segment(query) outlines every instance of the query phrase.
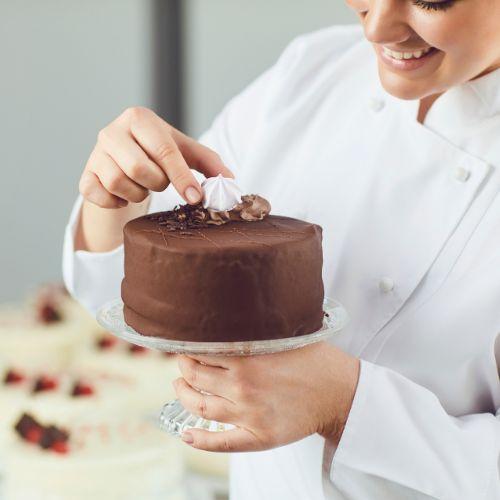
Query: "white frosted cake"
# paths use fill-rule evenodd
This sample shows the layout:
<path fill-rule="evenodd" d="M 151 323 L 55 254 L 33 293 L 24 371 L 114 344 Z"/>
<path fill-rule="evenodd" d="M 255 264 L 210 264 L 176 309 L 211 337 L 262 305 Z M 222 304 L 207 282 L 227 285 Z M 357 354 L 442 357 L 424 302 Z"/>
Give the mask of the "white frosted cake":
<path fill-rule="evenodd" d="M 83 351 L 74 362 L 75 369 L 89 373 L 112 373 L 118 376 L 131 378 L 141 395 L 143 407 L 156 412 L 168 400 L 175 398 L 175 393 L 172 386 L 172 381 L 181 376 L 175 356 L 136 346 L 117 339 L 109 334 L 103 333 L 90 348 Z"/>
<path fill-rule="evenodd" d="M 91 416 L 82 417 L 63 427 L 53 426 L 51 422 L 26 414 L 20 418 L 8 444 L 5 474 L 4 500 L 136 500 L 140 499 L 157 500 L 180 500 L 184 498 L 181 483 L 184 471 L 179 442 L 158 430 L 153 423 L 137 418 L 131 418 L 119 415 L 111 418 L 94 412 Z"/>
<path fill-rule="evenodd" d="M 42 418 L 50 419 L 55 423 L 64 423 L 79 415 L 94 411 L 114 413 L 122 411 L 138 413 L 141 405 L 136 402 L 141 399 L 141 395 L 133 381 L 116 375 L 112 373 L 95 373 L 85 374 L 76 370 L 60 372 L 48 369 L 42 371 L 5 368 L 0 370 L 0 411 L 2 415 L 0 422 L 0 447 L 10 432 L 13 423 L 22 412 L 34 412 Z"/>
<path fill-rule="evenodd" d="M 75 353 L 89 337 L 88 333 L 92 323 L 87 313 L 58 286 L 49 286 L 41 289 L 29 302 L 21 304 L 7 304 L 0 307 L 0 357 L 10 365 L 45 369 L 43 368 L 61 369 L 68 365 Z"/>

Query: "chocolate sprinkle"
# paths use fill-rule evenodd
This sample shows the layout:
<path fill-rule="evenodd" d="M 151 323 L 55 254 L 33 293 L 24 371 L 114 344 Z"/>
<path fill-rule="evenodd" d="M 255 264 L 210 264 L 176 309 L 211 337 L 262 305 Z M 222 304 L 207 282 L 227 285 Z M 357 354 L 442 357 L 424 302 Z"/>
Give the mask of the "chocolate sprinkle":
<path fill-rule="evenodd" d="M 184 205 L 176 206 L 173 210 L 155 214 L 148 216 L 150 220 L 156 221 L 158 225 L 163 226 L 169 231 L 185 231 L 192 229 L 208 227 L 209 213 L 200 203 L 196 205 Z"/>

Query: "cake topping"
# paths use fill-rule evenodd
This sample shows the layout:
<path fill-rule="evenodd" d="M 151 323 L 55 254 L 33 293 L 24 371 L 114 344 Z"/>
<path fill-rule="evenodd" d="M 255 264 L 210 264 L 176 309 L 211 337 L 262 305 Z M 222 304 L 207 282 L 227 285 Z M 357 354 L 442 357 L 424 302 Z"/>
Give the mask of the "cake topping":
<path fill-rule="evenodd" d="M 8 385 L 9 384 L 17 384 L 23 382 L 25 378 L 24 375 L 17 371 L 12 369 L 11 369 L 6 372 L 6 373 L 4 377 L 4 384 Z"/>
<path fill-rule="evenodd" d="M 62 319 L 56 308 L 51 304 L 44 304 L 37 309 L 37 316 L 38 320 L 42 323 L 48 324 L 60 321 Z"/>
<path fill-rule="evenodd" d="M 41 437 L 43 430 L 41 425 L 32 417 L 28 414 L 24 413 L 20 418 L 14 427 L 17 433 L 24 439 L 31 442 L 38 443 Z"/>
<path fill-rule="evenodd" d="M 101 336 L 96 342 L 97 348 L 101 350 L 104 350 L 112 348 L 116 344 L 118 340 L 116 338 L 106 334 L 106 335 Z"/>
<path fill-rule="evenodd" d="M 90 384 L 82 382 L 83 381 L 76 381 L 73 386 L 71 393 L 72 396 L 75 397 L 86 396 L 90 396 L 94 394 L 94 389 Z"/>
<path fill-rule="evenodd" d="M 206 179 L 202 184 L 204 196 L 203 197 L 203 208 L 218 211 L 227 211 L 232 209 L 241 202 L 242 193 L 240 189 L 232 178 L 225 178 L 220 174 L 217 176 Z"/>
<path fill-rule="evenodd" d="M 151 220 L 157 221 L 158 225 L 165 228 L 168 231 L 179 231 L 183 234 L 189 235 L 189 229 L 205 228 L 211 225 L 221 225 L 231 221 L 255 221 L 262 220 L 271 212 L 271 205 L 267 200 L 258 195 L 252 194 L 241 196 L 241 202 L 236 204 L 232 210 L 218 211 L 210 208 L 205 209 L 202 204 L 194 205 L 183 205 L 175 207 L 174 210 L 152 214 L 148 216 Z"/>
<path fill-rule="evenodd" d="M 270 213 L 271 207 L 270 203 L 265 199 L 257 195 L 253 194 L 242 196 L 242 201 L 229 211 L 216 211 L 209 209 L 208 210 L 210 218 L 209 224 L 223 224 L 232 220 L 255 221 L 262 220 Z"/>
<path fill-rule="evenodd" d="M 63 288 L 58 285 L 46 285 L 39 290 L 36 299 L 35 307 L 37 320 L 42 323 L 47 324 L 62 321 L 61 306 L 61 301 L 65 293 Z"/>
<path fill-rule="evenodd" d="M 51 450 L 57 453 L 64 454 L 68 453 L 69 449 L 67 441 L 54 441 L 50 446 Z"/>
<path fill-rule="evenodd" d="M 173 210 L 154 214 L 147 216 L 152 220 L 157 221 L 158 225 L 165 228 L 168 231 L 186 231 L 190 229 L 207 227 L 207 224 L 210 217 L 207 210 L 205 210 L 201 204 L 195 205 L 189 205 L 176 206 Z"/>
<path fill-rule="evenodd" d="M 67 432 L 53 425 L 48 426 L 43 428 L 42 435 L 40 439 L 39 444 L 43 449 L 52 449 L 52 450 L 60 453 L 64 453 L 68 451 L 67 443 L 69 436 Z"/>
<path fill-rule="evenodd" d="M 242 197 L 242 201 L 233 211 L 239 214 L 240 218 L 246 221 L 255 221 L 264 219 L 271 212 L 271 206 L 269 201 L 258 195 L 246 195 Z"/>
<path fill-rule="evenodd" d="M 44 375 L 42 375 L 36 379 L 35 383 L 33 387 L 33 394 L 38 392 L 54 390 L 58 387 L 58 381 L 54 378 Z"/>
<path fill-rule="evenodd" d="M 23 439 L 31 443 L 37 444 L 44 449 L 49 449 L 58 453 L 68 453 L 68 446 L 69 434 L 64 430 L 53 425 L 45 426 L 40 423 L 30 415 L 24 412 L 14 427 L 18 435 Z"/>
<path fill-rule="evenodd" d="M 133 354 L 140 354 L 145 353 L 147 349 L 145 347 L 133 344 L 130 344 L 128 348 L 129 352 Z"/>

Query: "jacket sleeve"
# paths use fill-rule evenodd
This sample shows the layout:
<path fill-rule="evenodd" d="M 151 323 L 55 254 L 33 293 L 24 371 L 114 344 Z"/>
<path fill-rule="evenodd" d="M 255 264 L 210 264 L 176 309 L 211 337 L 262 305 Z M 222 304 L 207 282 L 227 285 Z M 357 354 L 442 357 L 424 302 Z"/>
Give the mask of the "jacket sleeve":
<path fill-rule="evenodd" d="M 121 283 L 123 276 L 123 268 L 124 252 L 122 244 L 110 252 L 91 252 L 74 249 L 74 239 L 83 200 L 79 195 L 74 205 L 65 231 L 63 247 L 63 278 L 66 288 L 72 296 L 94 316 L 100 307 L 110 301 L 121 296 Z M 173 208 L 181 199 L 175 190 L 169 186 L 164 193 L 152 193 L 149 209 L 149 213 Z"/>
<path fill-rule="evenodd" d="M 365 499 L 366 490 L 371 492 L 370 500 L 382 500 L 386 498 L 436 499 L 449 500 L 492 500 L 500 498 L 499 462 L 500 450 L 500 412 L 498 408 L 489 413 L 467 415 L 456 417 L 447 414 L 437 398 L 432 392 L 389 369 L 362 361 L 360 378 L 353 404 L 342 438 L 333 456 L 326 486 L 334 498 L 341 494 L 342 498 Z"/>

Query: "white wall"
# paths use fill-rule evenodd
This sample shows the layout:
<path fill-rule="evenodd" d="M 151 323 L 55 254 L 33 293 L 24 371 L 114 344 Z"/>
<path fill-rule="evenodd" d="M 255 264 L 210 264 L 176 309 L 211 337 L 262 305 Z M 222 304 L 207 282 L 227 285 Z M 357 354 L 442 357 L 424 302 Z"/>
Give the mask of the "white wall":
<path fill-rule="evenodd" d="M 333 24 L 357 22 L 357 18 L 342 0 L 183 0 L 184 16 L 184 128 L 192 135 L 199 136 L 208 126 L 227 101 L 257 76 L 274 63 L 287 44 L 297 35 Z"/>
<path fill-rule="evenodd" d="M 151 104 L 151 69 L 150 2 L 143 0 L 0 0 L 0 301 L 21 297 L 29 286 L 47 280 L 60 278 L 62 234 L 70 207 L 77 193 L 78 178 L 93 145 L 99 129 L 130 104 Z"/>

